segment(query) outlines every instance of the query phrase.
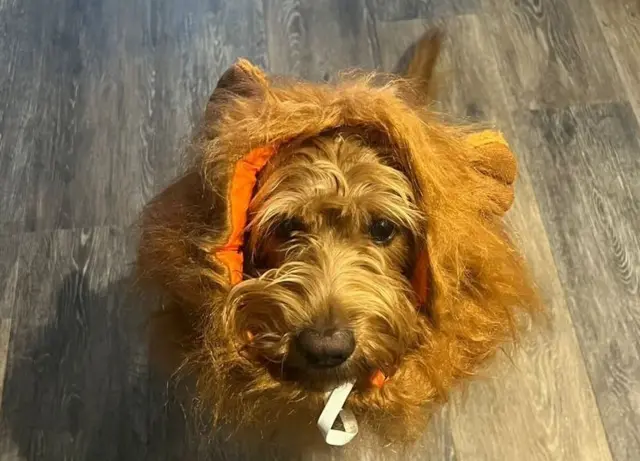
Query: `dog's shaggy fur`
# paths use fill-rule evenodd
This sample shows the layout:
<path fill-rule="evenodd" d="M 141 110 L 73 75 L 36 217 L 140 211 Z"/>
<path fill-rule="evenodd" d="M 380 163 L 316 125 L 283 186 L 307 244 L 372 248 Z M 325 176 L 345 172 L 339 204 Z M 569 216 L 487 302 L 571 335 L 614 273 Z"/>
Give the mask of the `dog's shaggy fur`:
<path fill-rule="evenodd" d="M 471 145 L 472 128 L 444 124 L 428 109 L 410 81 L 375 76 L 346 76 L 335 84 L 317 84 L 268 77 L 245 61 L 240 61 L 223 76 L 209 102 L 201 132 L 191 145 L 194 159 L 187 173 L 145 207 L 139 258 L 140 277 L 162 288 L 171 320 L 182 325 L 183 369 L 195 375 L 203 405 L 218 421 L 241 425 L 291 424 L 296 414 L 306 416 L 312 425 L 323 405 L 324 391 L 345 379 L 358 379 L 348 403 L 363 423 L 391 438 L 409 440 L 423 429 L 427 405 L 443 401 L 454 384 L 473 375 L 505 343 L 514 340 L 519 313 L 532 313 L 539 303 L 520 256 L 507 235 L 501 218 L 512 202 L 515 162 L 507 150 L 488 151 Z M 233 168 L 252 148 L 275 145 L 276 153 L 259 175 L 248 212 L 249 221 L 244 246 L 244 279 L 236 285 L 230 284 L 228 268 L 216 258 L 216 252 L 227 240 L 230 227 L 229 186 Z M 296 335 L 306 328 L 350 330 L 357 341 L 353 354 L 340 366 L 319 369 L 309 365 L 296 346 Z M 421 304 L 411 282 L 417 264 L 428 262 L 428 300 Z M 388 379 L 380 389 L 372 385 L 369 378 L 375 370 L 382 370 Z"/>

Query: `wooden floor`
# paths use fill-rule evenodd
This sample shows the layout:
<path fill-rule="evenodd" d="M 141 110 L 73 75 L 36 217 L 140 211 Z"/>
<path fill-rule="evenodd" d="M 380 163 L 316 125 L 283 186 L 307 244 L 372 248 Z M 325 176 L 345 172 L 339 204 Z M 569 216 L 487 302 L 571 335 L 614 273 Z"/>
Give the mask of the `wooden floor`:
<path fill-rule="evenodd" d="M 441 65 L 444 86 L 441 107 L 459 116 L 494 121 L 506 134 L 519 156 L 521 168 L 516 207 L 509 215 L 552 311 L 552 328 L 526 342 L 512 363 L 507 361 L 459 395 L 438 415 L 425 439 L 424 459 L 469 461 L 558 460 L 640 460 L 640 2 L 632 0 L 60 0 L 0 1 L 0 370 L 1 407 L 0 460 L 157 460 L 224 459 L 220 447 L 203 447 L 202 438 L 186 429 L 183 413 L 169 389 L 148 365 L 141 310 L 130 294 L 128 280 L 135 240 L 131 226 L 142 204 L 170 178 L 180 164 L 180 147 L 222 71 L 238 56 L 247 56 L 269 70 L 322 80 L 347 67 L 392 69 L 401 55 L 429 24 L 442 24 L 448 36 Z"/>

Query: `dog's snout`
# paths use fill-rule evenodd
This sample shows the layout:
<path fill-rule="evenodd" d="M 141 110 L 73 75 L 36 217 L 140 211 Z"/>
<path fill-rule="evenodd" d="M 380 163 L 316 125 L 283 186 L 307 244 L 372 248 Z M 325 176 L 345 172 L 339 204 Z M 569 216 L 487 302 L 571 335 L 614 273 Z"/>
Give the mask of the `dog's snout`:
<path fill-rule="evenodd" d="M 343 363 L 351 356 L 355 349 L 355 338 L 353 332 L 347 329 L 335 329 L 320 331 L 313 329 L 305 329 L 299 333 L 296 339 L 297 346 L 308 362 L 311 366 L 323 368 L 328 368 L 337 366 Z"/>

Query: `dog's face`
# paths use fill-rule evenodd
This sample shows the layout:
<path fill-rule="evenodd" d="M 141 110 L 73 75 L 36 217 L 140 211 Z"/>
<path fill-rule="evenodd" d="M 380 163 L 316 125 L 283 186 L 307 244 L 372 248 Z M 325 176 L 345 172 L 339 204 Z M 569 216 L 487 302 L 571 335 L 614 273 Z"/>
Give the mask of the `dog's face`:
<path fill-rule="evenodd" d="M 382 155 L 356 135 L 336 133 L 292 144 L 277 154 L 261 175 L 250 208 L 250 223 L 246 249 L 246 270 L 253 276 L 233 288 L 230 297 L 237 331 L 248 336 L 246 353 L 250 359 L 262 361 L 276 379 L 290 380 L 310 389 L 324 389 L 348 378 L 364 382 L 377 369 L 389 372 L 398 365 L 406 352 L 417 344 L 420 334 L 420 321 L 410 279 L 420 241 L 424 218 L 419 209 L 409 180 L 401 172 L 386 164 Z"/>

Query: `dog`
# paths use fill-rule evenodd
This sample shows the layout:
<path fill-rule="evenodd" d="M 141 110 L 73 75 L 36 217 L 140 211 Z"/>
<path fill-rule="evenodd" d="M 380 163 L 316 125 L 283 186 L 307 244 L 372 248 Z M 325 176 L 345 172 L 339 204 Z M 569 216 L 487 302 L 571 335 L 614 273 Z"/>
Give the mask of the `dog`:
<path fill-rule="evenodd" d="M 500 133 L 444 122 L 429 107 L 430 84 L 441 36 L 430 32 L 418 43 L 404 77 L 346 73 L 334 83 L 315 83 L 268 75 L 242 58 L 223 74 L 207 105 L 202 125 L 190 145 L 191 161 L 185 173 L 147 205 L 142 214 L 138 264 L 140 280 L 160 290 L 164 300 L 161 315 L 176 332 L 171 336 L 180 348 L 180 371 L 195 378 L 199 406 L 216 424 L 286 433 L 290 439 L 313 425 L 324 405 L 326 392 L 347 381 L 356 383 L 346 403 L 367 430 L 390 442 L 409 443 L 423 431 L 432 406 L 445 402 L 452 387 L 474 375 L 504 345 L 517 339 L 520 317 L 530 317 L 541 308 L 524 260 L 509 237 L 502 217 L 512 204 L 516 167 L 515 158 Z"/>

